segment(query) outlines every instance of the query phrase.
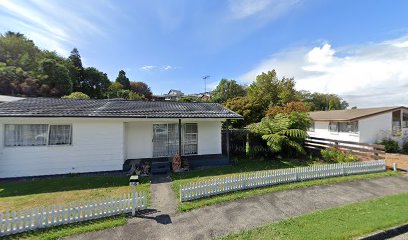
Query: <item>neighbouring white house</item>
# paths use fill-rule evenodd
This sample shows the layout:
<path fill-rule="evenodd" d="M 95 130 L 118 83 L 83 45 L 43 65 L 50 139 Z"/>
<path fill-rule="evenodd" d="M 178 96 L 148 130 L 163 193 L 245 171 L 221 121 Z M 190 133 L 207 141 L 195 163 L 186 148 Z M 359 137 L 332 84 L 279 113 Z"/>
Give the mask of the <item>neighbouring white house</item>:
<path fill-rule="evenodd" d="M 0 103 L 7 102 L 17 101 L 20 100 L 24 99 L 23 97 L 19 97 L 4 95 L 0 95 Z"/>
<path fill-rule="evenodd" d="M 310 112 L 309 114 L 312 120 L 312 124 L 308 131 L 309 136 L 314 137 L 329 139 L 355 142 L 366 143 L 374 143 L 384 138 L 391 138 L 401 142 L 408 134 L 408 108 L 401 106 L 397 107 L 383 107 L 375 108 L 353 109 Z"/>
<path fill-rule="evenodd" d="M 142 101 L 125 101 L 37 98 L 28 98 L 22 100 L 4 103 L 0 103 L 0 178 L 5 178 L 105 171 L 117 171 L 125 168 L 129 160 L 142 159 L 153 161 L 157 159 L 170 157 L 179 152 L 193 162 L 201 157 L 216 161 L 222 157 L 221 134 L 222 122 L 228 119 L 241 119 L 241 116 L 215 103 L 146 102 Z"/>

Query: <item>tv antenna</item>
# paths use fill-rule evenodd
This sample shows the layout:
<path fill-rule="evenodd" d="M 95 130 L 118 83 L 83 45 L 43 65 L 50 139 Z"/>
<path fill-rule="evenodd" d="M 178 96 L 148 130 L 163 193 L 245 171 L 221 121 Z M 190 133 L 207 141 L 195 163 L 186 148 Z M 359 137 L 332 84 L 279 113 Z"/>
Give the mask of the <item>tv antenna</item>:
<path fill-rule="evenodd" d="M 205 89 L 204 94 L 208 93 L 207 92 L 206 89 L 206 85 L 207 79 L 208 79 L 212 76 L 208 75 L 205 75 L 207 76 L 203 76 L 202 78 L 204 81 L 204 88 L 205 86 L 204 91 Z"/>

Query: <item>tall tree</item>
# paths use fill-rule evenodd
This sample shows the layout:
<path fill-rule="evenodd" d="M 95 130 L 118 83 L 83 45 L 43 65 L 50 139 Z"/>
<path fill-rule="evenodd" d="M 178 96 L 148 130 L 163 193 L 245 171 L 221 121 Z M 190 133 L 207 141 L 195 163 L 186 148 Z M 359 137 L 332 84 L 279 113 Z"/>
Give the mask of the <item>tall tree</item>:
<path fill-rule="evenodd" d="M 142 82 L 130 82 L 130 90 L 131 90 L 135 93 L 143 96 L 148 99 L 151 99 L 152 97 L 152 93 L 150 88 L 146 83 Z"/>
<path fill-rule="evenodd" d="M 123 86 L 125 90 L 129 90 L 130 88 L 130 82 L 128 78 L 126 76 L 126 72 L 124 70 L 120 70 L 118 74 L 118 78 L 117 76 L 116 81 L 117 82 L 123 85 Z"/>
<path fill-rule="evenodd" d="M 248 124 L 255 123 L 260 121 L 264 115 L 264 110 L 261 103 L 259 103 L 256 99 L 246 96 L 242 97 L 238 97 L 231 99 L 227 100 L 224 104 L 225 107 L 243 116 L 245 120 L 232 120 L 232 126 L 235 128 L 239 128 L 247 126 Z"/>
<path fill-rule="evenodd" d="M 83 87 L 84 75 L 84 66 L 83 68 L 81 57 L 77 48 L 74 48 L 71 52 L 69 58 L 68 56 L 68 61 L 69 63 L 68 68 L 73 86 L 73 90 L 76 91 L 81 91 Z"/>
<path fill-rule="evenodd" d="M 72 92 L 72 82 L 71 82 L 68 69 L 63 65 L 59 63 L 52 59 L 46 59 L 41 62 L 41 69 L 45 77 L 43 83 L 49 86 L 50 90 L 49 95 L 52 96 L 56 96 L 60 97 Z"/>
<path fill-rule="evenodd" d="M 84 78 L 83 83 L 81 89 L 82 87 L 83 92 L 91 98 L 101 98 L 105 97 L 105 94 L 108 90 L 111 83 L 106 73 L 104 73 L 100 71 L 93 67 L 89 67 L 84 69 Z"/>
<path fill-rule="evenodd" d="M 38 66 L 39 61 L 38 61 L 41 56 L 41 52 L 37 46 L 35 46 L 34 42 L 28 39 L 22 34 L 8 31 L 3 35 L 0 34 L 0 62 L 6 63 L 7 66 L 13 66 L 18 67 L 25 71 L 36 71 Z"/>
<path fill-rule="evenodd" d="M 284 104 L 292 101 L 296 100 L 296 92 L 294 89 L 295 84 L 294 79 L 284 78 L 279 80 L 274 69 L 265 73 L 264 72 L 257 76 L 255 81 L 248 87 L 248 96 L 255 99 L 260 102 L 265 110 L 270 105 Z"/>
<path fill-rule="evenodd" d="M 221 79 L 221 80 L 215 89 L 213 90 L 212 95 L 212 101 L 219 103 L 222 103 L 230 99 L 241 96 L 245 96 L 246 92 L 243 86 L 239 85 L 235 80 Z"/>

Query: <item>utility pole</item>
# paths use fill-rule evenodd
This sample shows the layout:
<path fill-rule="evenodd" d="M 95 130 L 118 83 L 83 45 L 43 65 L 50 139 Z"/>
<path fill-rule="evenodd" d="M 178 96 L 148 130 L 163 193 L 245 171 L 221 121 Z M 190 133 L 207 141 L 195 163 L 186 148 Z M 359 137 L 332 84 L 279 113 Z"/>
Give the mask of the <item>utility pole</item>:
<path fill-rule="evenodd" d="M 207 76 L 203 76 L 202 78 L 204 81 L 204 91 L 205 89 L 204 93 L 205 95 L 207 91 L 206 90 L 206 83 L 208 78 L 210 78 L 210 75 L 205 75 Z"/>

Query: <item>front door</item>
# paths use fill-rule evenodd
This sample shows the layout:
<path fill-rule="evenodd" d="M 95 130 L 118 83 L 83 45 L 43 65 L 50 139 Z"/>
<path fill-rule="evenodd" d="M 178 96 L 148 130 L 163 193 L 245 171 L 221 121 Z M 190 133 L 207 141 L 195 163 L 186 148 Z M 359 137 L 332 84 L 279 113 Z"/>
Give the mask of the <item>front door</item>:
<path fill-rule="evenodd" d="M 178 146 L 179 142 L 178 135 L 178 124 L 153 124 L 153 157 L 167 157 L 175 155 L 178 151 Z"/>

